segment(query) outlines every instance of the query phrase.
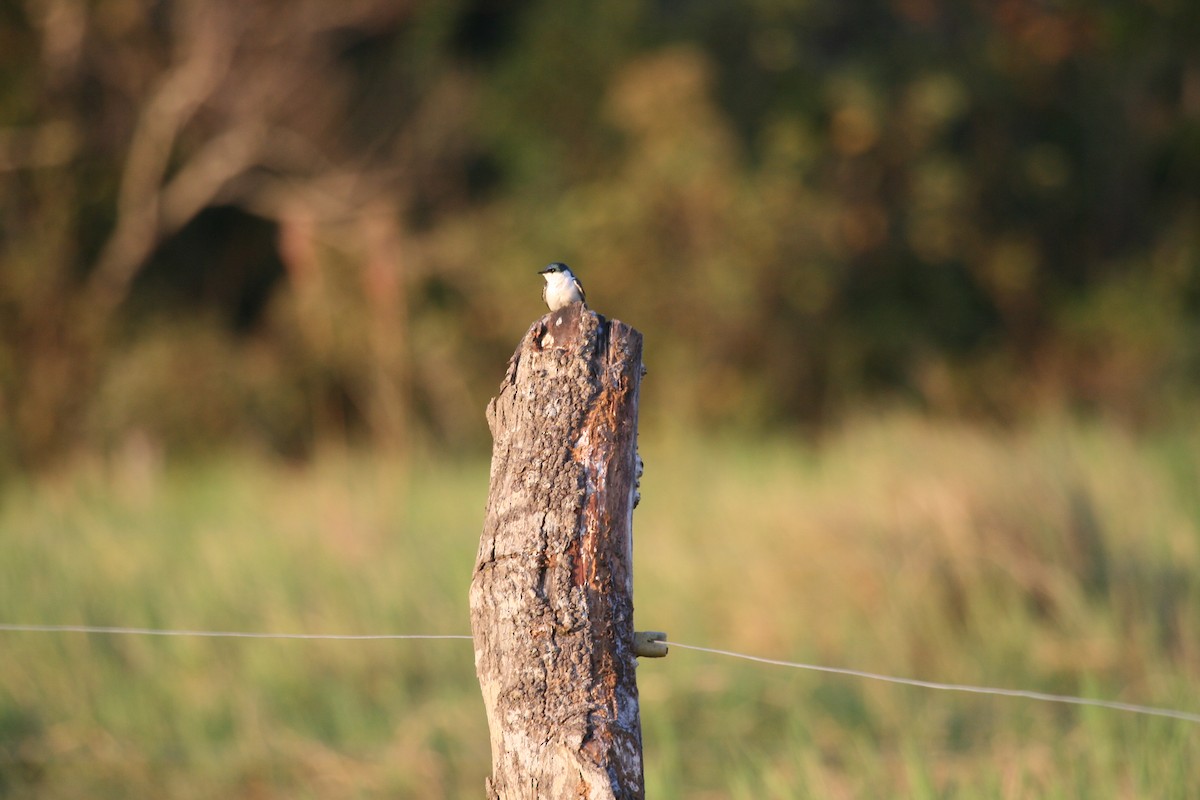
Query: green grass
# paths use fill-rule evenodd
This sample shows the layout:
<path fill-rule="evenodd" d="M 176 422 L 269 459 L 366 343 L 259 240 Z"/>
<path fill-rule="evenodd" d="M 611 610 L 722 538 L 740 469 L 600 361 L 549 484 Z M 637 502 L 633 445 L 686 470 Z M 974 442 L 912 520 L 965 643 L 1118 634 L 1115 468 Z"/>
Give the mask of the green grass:
<path fill-rule="evenodd" d="M 788 443 L 646 441 L 643 503 L 634 516 L 638 628 L 666 630 L 676 641 L 919 678 L 1076 694 L 1198 711 L 1200 703 L 1200 429 L 1141 439 L 1104 425 L 1054 422 L 1011 434 L 896 417 L 854 425 L 817 448 Z M 287 467 L 247 457 L 163 469 L 135 450 L 109 463 L 82 464 L 59 476 L 7 487 L 0 501 L 0 621 L 340 633 L 466 633 L 466 597 L 486 492 L 487 465 L 329 454 L 307 467 Z M 0 797 L 458 798 L 480 796 L 489 765 L 487 731 L 468 642 L 214 640 L 0 632 Z M 1200 783 L 1200 725 L 1026 700 L 934 692 L 749 663 L 677 649 L 639 668 L 648 793 L 653 798 L 928 797 L 1188 797 Z"/>

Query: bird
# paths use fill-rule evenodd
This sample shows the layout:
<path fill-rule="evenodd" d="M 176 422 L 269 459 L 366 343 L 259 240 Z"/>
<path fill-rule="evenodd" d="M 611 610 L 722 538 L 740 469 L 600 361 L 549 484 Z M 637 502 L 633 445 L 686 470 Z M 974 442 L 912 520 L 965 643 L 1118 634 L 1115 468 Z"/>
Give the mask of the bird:
<path fill-rule="evenodd" d="M 543 299 L 551 311 L 556 311 L 576 302 L 583 303 L 586 307 L 586 298 L 583 286 L 567 265 L 560 262 L 554 262 L 538 272 L 545 278 L 542 294 Z"/>

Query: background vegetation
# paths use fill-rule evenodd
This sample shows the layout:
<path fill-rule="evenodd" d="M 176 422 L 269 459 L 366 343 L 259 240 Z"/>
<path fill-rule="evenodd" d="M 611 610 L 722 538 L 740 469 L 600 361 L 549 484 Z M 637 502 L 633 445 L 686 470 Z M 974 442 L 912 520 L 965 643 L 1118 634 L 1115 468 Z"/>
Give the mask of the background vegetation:
<path fill-rule="evenodd" d="M 910 676 L 1087 695 L 1196 711 L 1200 668 L 1200 437 L 1136 440 L 1104 426 L 1049 424 L 1018 436 L 897 417 L 848 429 L 818 449 L 737 443 L 643 442 L 647 470 L 635 537 L 637 625 L 665 629 L 678 641 Z M 357 633 L 466 633 L 466 593 L 486 487 L 487 465 L 330 456 L 289 471 L 246 457 L 151 471 L 135 458 L 12 489 L 3 497 L 0 605 L 5 619 L 221 629 Z M 486 725 L 468 641 L 258 641 L 5 633 L 0 675 L 0 789 L 12 797 L 451 798 L 479 796 L 490 765 Z M 648 788 L 655 798 L 928 797 L 1186 798 L 1200 781 L 1200 728 L 1191 723 L 1011 699 L 931 692 L 747 663 L 677 649 L 639 668 Z"/>
<path fill-rule="evenodd" d="M 671 393 L 648 397 L 649 409 L 692 423 L 744 429 L 816 428 L 866 404 L 898 402 L 957 417 L 1015 421 L 1044 408 L 1098 410 L 1141 425 L 1185 407 L 1200 378 L 1200 64 L 1195 53 L 1200 14 L 1194 3 L 944 3 L 933 0 L 714 3 L 384 2 L 150 0 L 4 0 L 0 11 L 0 453 L 5 464 L 37 465 L 79 448 L 113 448 L 134 434 L 174 452 L 237 441 L 296 456 L 331 438 L 407 447 L 415 437 L 453 448 L 483 443 L 479 413 L 515 340 L 539 311 L 537 268 L 556 258 L 576 265 L 597 308 L 646 332 L 650 365 Z"/>
<path fill-rule="evenodd" d="M 639 327 L 648 337 L 642 427 L 647 469 L 636 526 L 638 622 L 685 642 L 924 678 L 1089 695 L 1194 710 L 1200 652 L 1200 108 L 1200 5 L 1179 0 L 1132 3 L 752 0 L 743 3 L 319 0 L 0 0 L 0 621 L 352 633 L 460 633 L 486 483 L 484 405 L 525 327 L 540 313 L 538 268 L 558 258 L 579 269 L 595 309 Z M 478 794 L 488 767 L 487 732 L 466 642 L 262 642 L 2 633 L 0 668 L 0 797 L 461 797 Z M 1200 782 L 1200 741 L 1194 725 L 1106 712 L 887 687 L 676 652 L 640 669 L 649 789 L 654 797 L 1187 797 Z"/>

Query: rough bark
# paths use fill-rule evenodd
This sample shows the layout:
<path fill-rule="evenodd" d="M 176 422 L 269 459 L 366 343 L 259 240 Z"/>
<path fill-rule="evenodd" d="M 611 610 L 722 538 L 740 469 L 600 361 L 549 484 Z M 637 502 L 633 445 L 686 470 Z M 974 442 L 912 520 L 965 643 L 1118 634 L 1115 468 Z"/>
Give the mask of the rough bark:
<path fill-rule="evenodd" d="M 489 499 L 470 597 L 476 664 L 491 733 L 493 773 L 486 786 L 488 798 L 644 798 L 632 617 L 631 524 L 637 486 L 636 428 L 642 361 L 642 334 L 618 321 L 609 321 L 577 304 L 545 316 L 530 328 L 511 360 L 499 393 L 489 404 L 487 414 L 494 440 Z"/>

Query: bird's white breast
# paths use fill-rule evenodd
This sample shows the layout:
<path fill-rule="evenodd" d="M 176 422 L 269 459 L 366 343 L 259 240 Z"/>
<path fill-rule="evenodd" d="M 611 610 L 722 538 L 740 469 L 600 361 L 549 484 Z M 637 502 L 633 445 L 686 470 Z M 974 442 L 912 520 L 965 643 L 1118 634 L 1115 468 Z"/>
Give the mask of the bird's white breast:
<path fill-rule="evenodd" d="M 551 273 L 546 275 L 545 299 L 551 310 L 556 310 L 577 301 L 582 299 L 578 291 L 574 278 L 561 273 Z"/>

